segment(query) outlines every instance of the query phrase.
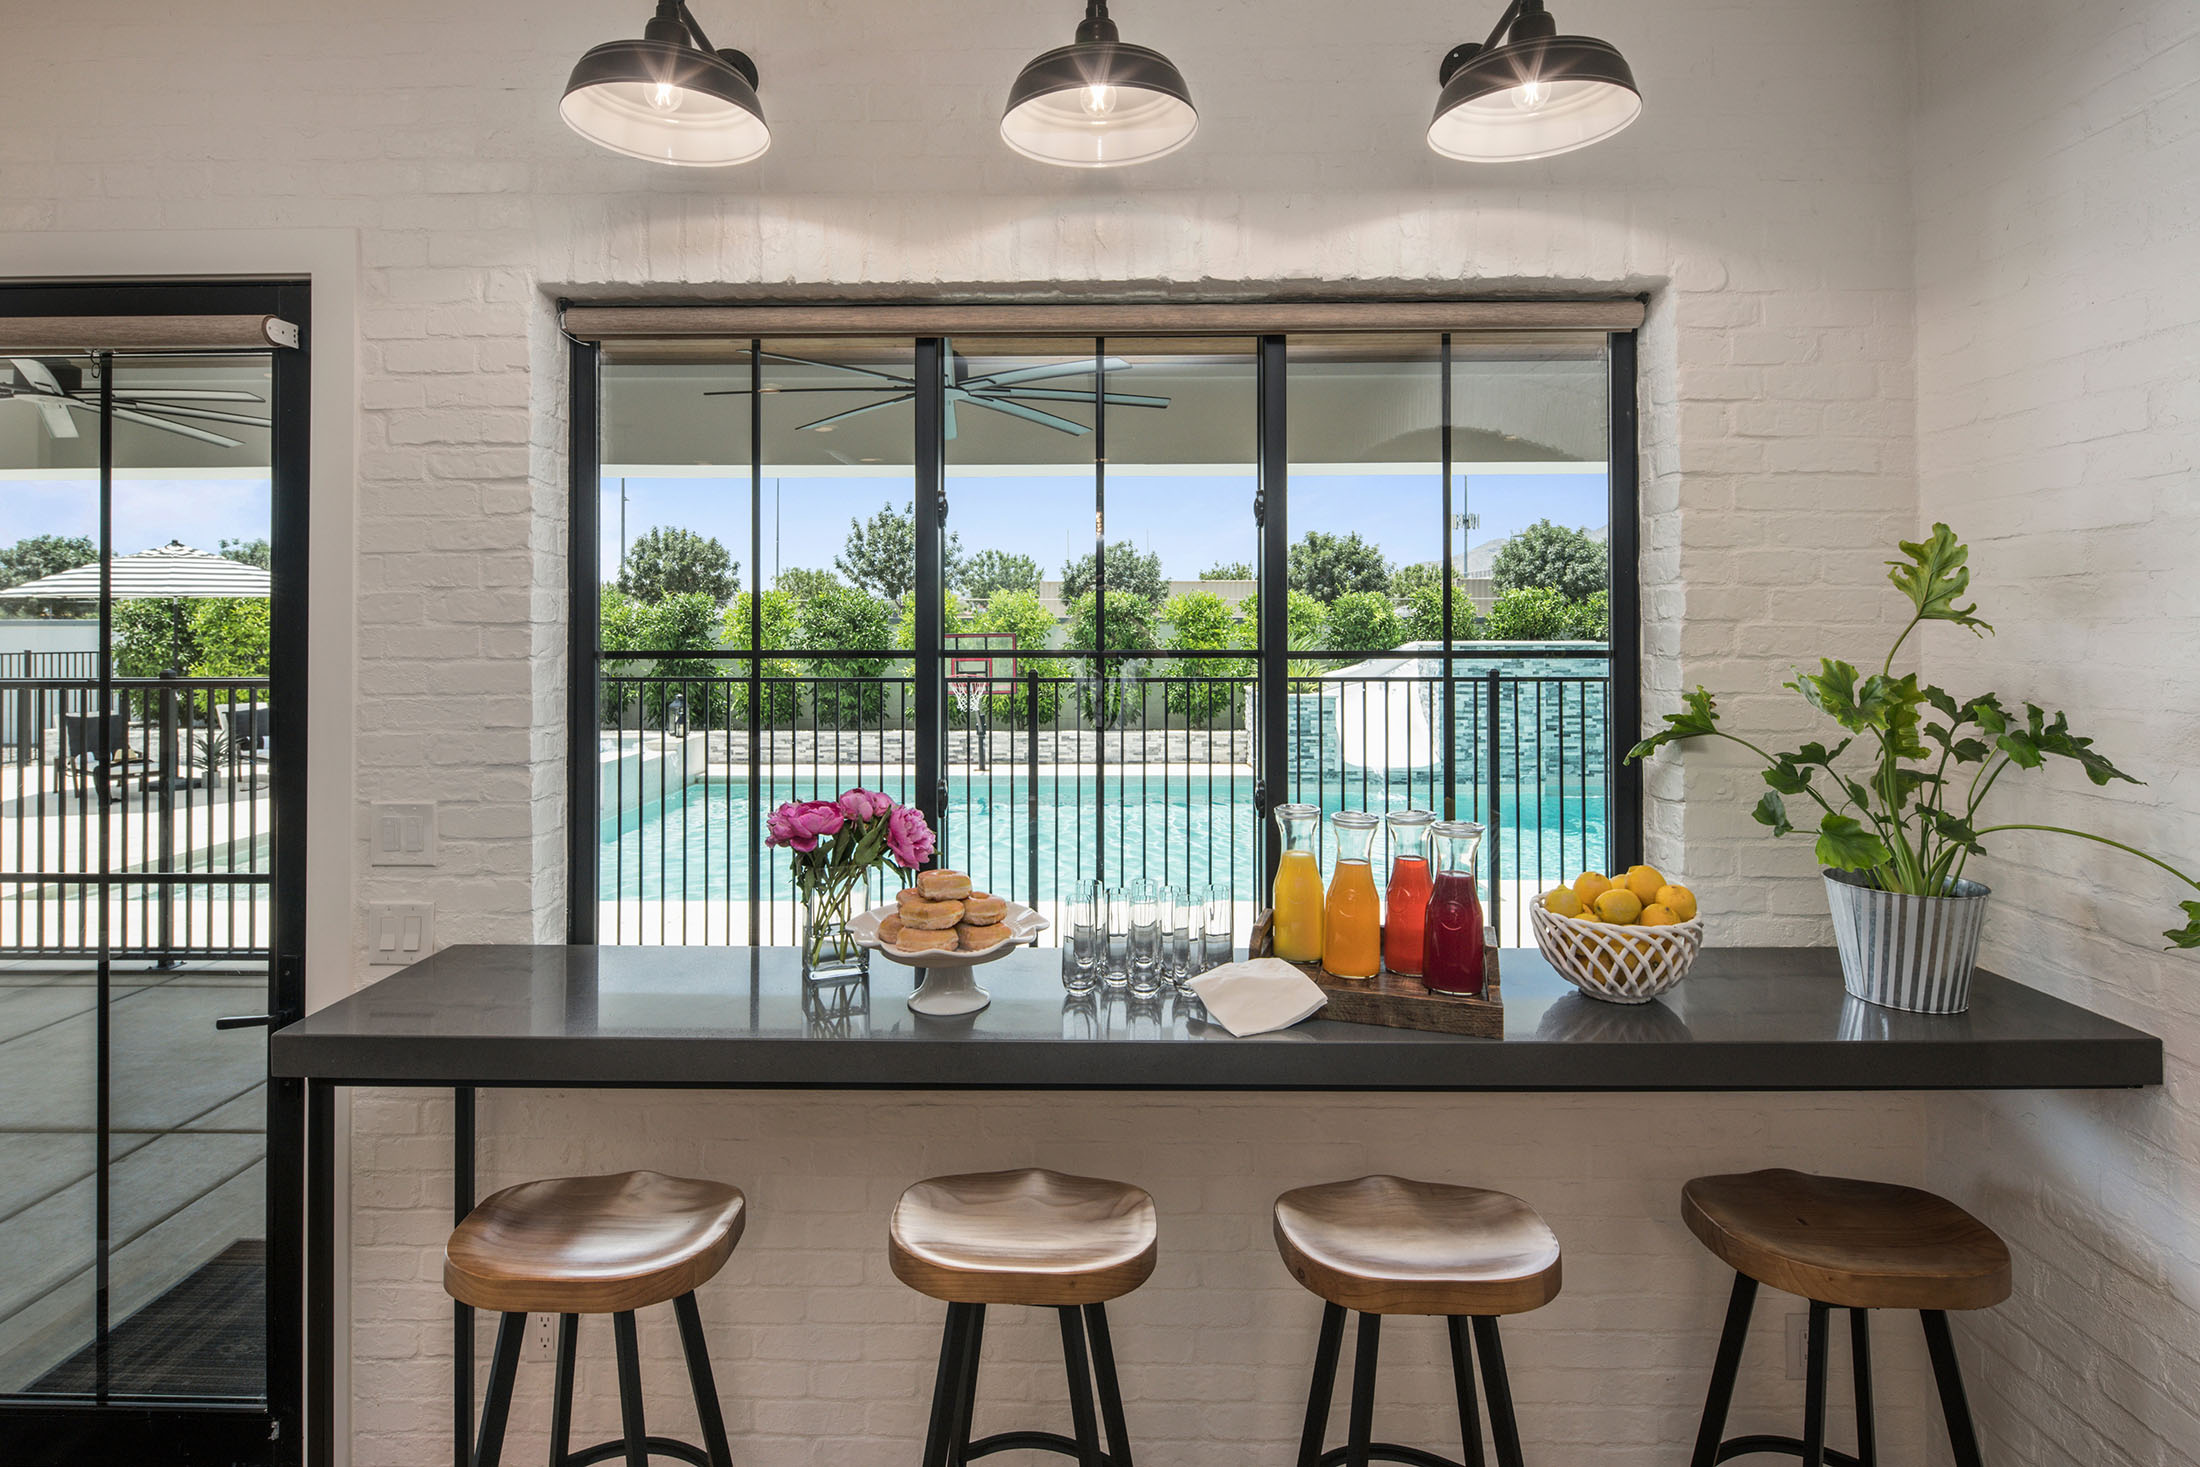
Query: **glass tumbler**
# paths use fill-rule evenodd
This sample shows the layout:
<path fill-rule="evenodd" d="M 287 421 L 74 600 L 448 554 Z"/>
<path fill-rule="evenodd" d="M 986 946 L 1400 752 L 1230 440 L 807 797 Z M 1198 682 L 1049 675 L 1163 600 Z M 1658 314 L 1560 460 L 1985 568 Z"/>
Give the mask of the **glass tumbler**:
<path fill-rule="evenodd" d="M 1130 893 L 1126 887 L 1107 887 L 1104 893 L 1103 904 L 1106 920 L 1101 960 L 1101 982 L 1110 989 L 1120 989 L 1127 984 L 1129 977 L 1129 945 L 1131 921 Z"/>
<path fill-rule="evenodd" d="M 1179 987 L 1199 971 L 1200 950 L 1203 941 L 1204 905 L 1191 888 L 1175 888 L 1168 893 L 1166 941 L 1166 976 Z"/>
<path fill-rule="evenodd" d="M 1162 979 L 1162 891 L 1155 883 L 1141 880 L 1128 887 L 1129 917 L 1129 962 L 1128 985 L 1132 995 L 1143 997 L 1157 993 Z"/>
<path fill-rule="evenodd" d="M 1089 993 L 1099 980 L 1105 940 L 1105 893 L 1097 882 L 1085 882 L 1073 888 L 1067 902 L 1067 918 L 1070 931 L 1070 962 L 1064 969 L 1064 986 L 1071 993 Z"/>
<path fill-rule="evenodd" d="M 1229 890 L 1221 885 L 1208 885 L 1200 890 L 1199 894 L 1205 909 L 1203 928 L 1201 972 L 1231 963 L 1234 955 L 1234 915 Z"/>

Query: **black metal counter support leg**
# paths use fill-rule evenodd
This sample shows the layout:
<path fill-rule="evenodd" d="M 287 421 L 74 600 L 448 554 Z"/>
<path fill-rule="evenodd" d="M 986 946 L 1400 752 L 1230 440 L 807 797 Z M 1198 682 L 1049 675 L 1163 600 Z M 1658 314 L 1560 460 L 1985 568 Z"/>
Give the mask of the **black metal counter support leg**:
<path fill-rule="evenodd" d="M 469 1305 L 453 1301 L 453 1447 L 455 1467 L 465 1467 L 473 1434 L 474 1312 Z M 476 1092 L 471 1086 L 456 1086 L 453 1091 L 453 1226 L 463 1221 L 473 1208 L 475 1181 Z"/>
<path fill-rule="evenodd" d="M 1857 1454 L 1858 1467 L 1876 1467 L 1876 1436 L 1873 1410 L 1872 1377 L 1869 1336 L 1868 1309 L 1853 1308 L 1849 1311 L 1858 1449 Z"/>
<path fill-rule="evenodd" d="M 1468 1337 L 1468 1325 L 1465 1317 L 1449 1316 L 1446 1321 L 1454 1384 L 1462 1436 L 1462 1462 L 1465 1467 L 1486 1467 Z"/>
<path fill-rule="evenodd" d="M 1737 1271 L 1718 1349 L 1694 1452 L 1690 1467 L 1715 1467 L 1730 1407 L 1757 1289 L 1757 1281 Z"/>
<path fill-rule="evenodd" d="M 334 1084 L 317 1078 L 307 1083 L 306 1134 L 306 1368 L 307 1467 L 332 1467 L 335 1460 L 334 1402 L 335 1392 L 334 1256 L 335 1206 L 334 1147 Z"/>
<path fill-rule="evenodd" d="M 1341 1305 L 1325 1302 L 1297 1467 L 1318 1467 L 1322 1454 L 1347 1312 Z"/>
<path fill-rule="evenodd" d="M 500 1318 L 490 1375 L 480 1420 L 478 1442 L 473 1452 L 473 1467 L 498 1467 L 517 1370 L 520 1347 L 527 1321 L 526 1313 L 504 1312 Z"/>
<path fill-rule="evenodd" d="M 1982 1467 L 1982 1458 L 1971 1419 L 1951 1334 L 1945 1313 L 1940 1311 L 1920 1311 L 1920 1317 L 1937 1384 L 1953 1457 L 1958 1467 Z"/>
<path fill-rule="evenodd" d="M 712 1467 L 731 1467 L 731 1456 L 695 1294 L 691 1291 L 676 1298 L 674 1304 L 686 1364 L 705 1448 Z"/>

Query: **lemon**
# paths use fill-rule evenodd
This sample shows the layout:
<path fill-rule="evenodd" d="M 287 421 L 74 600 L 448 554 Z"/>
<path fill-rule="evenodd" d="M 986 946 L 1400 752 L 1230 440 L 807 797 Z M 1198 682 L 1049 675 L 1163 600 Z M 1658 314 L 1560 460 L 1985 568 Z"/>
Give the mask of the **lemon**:
<path fill-rule="evenodd" d="M 1642 925 L 1647 926 L 1673 925 L 1682 920 L 1673 909 L 1663 904 L 1654 903 L 1642 910 L 1640 920 Z"/>
<path fill-rule="evenodd" d="M 1585 906 L 1592 905 L 1599 896 L 1611 888 L 1612 883 L 1600 872 L 1589 871 L 1579 874 L 1572 884 L 1572 889 Z"/>
<path fill-rule="evenodd" d="M 1655 894 L 1655 903 L 1671 910 L 1676 921 L 1685 922 L 1695 919 L 1698 909 L 1696 897 L 1689 889 L 1683 886 L 1669 884 L 1660 888 Z"/>
<path fill-rule="evenodd" d="M 1546 910 L 1556 915 L 1572 917 L 1581 915 L 1584 906 L 1577 894 L 1570 887 L 1559 887 L 1546 894 L 1544 904 Z"/>
<path fill-rule="evenodd" d="M 1654 901 L 1659 890 L 1666 885 L 1666 878 L 1656 868 L 1646 865 L 1635 865 L 1630 868 L 1622 883 L 1640 902 L 1646 905 Z"/>
<path fill-rule="evenodd" d="M 1622 888 L 1613 888 L 1598 896 L 1594 904 L 1600 920 L 1619 925 L 1633 924 L 1642 915 L 1642 905 L 1632 892 Z"/>

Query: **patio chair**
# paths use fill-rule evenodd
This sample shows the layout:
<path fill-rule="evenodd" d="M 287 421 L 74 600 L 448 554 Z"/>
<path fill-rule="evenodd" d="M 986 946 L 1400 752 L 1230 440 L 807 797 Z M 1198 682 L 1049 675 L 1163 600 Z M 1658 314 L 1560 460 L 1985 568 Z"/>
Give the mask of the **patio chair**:
<path fill-rule="evenodd" d="M 220 719 L 225 740 L 240 759 L 247 756 L 257 760 L 266 760 L 270 757 L 271 709 L 267 704 L 226 704 L 217 706 L 214 710 Z"/>
<path fill-rule="evenodd" d="M 97 714 L 59 714 L 62 773 L 74 782 L 80 802 L 96 784 L 103 804 L 111 801 L 110 783 L 127 784 L 131 778 L 149 779 L 152 773 L 150 760 L 129 745 L 129 715 L 124 711 L 109 713 L 104 752 L 97 734 Z"/>

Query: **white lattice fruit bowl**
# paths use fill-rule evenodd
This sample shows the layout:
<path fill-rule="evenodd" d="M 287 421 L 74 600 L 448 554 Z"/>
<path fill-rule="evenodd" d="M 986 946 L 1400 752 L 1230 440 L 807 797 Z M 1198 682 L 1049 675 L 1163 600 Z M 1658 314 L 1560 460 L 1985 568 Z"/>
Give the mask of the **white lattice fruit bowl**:
<path fill-rule="evenodd" d="M 1530 905 L 1531 918 L 1540 951 L 1558 972 L 1587 996 L 1608 1002 L 1631 1004 L 1647 1003 L 1676 985 L 1687 973 L 1703 943 L 1701 919 L 1659 926 L 1617 925 L 1561 916 L 1547 910 L 1539 898 Z"/>

